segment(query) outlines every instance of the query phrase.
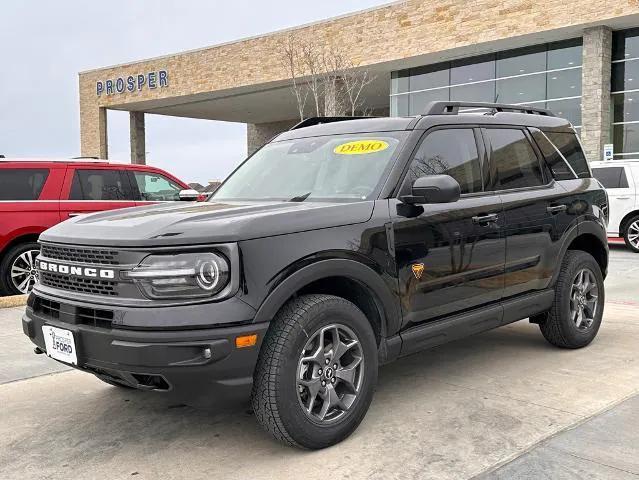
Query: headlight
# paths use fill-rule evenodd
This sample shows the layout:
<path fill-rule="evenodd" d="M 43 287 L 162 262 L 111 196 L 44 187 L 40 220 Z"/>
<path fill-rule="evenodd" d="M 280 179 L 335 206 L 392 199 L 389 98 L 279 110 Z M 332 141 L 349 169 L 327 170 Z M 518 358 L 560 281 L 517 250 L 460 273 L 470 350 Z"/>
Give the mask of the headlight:
<path fill-rule="evenodd" d="M 132 270 L 124 273 L 125 277 L 133 280 L 141 289 L 146 296 L 153 299 L 177 299 L 192 298 L 190 299 L 213 297 L 220 292 L 228 285 L 230 277 L 230 268 L 228 260 L 222 255 L 210 252 L 202 252 L 198 253 L 185 253 L 173 255 L 151 255 L 147 257 L 136 267 Z"/>

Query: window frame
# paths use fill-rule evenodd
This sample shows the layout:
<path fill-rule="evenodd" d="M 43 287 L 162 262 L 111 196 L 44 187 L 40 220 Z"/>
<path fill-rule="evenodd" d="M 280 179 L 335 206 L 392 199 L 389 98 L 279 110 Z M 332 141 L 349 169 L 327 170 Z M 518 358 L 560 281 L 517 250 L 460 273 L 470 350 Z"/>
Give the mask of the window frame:
<path fill-rule="evenodd" d="M 496 194 L 544 189 L 551 188 L 556 181 L 548 170 L 542 153 L 533 138 L 527 127 L 515 125 L 484 125 L 481 129 L 483 140 L 486 146 L 487 160 L 490 166 L 490 170 L 494 175 L 490 186 Z M 497 165 L 493 162 L 492 155 L 492 146 L 486 131 L 495 129 L 504 130 L 517 130 L 521 131 L 528 142 L 537 158 L 537 160 L 542 176 L 542 184 L 538 185 L 505 189 L 500 189 L 498 183 L 499 178 L 498 174 Z"/>
<path fill-rule="evenodd" d="M 471 130 L 473 134 L 478 155 L 479 169 L 481 177 L 482 191 L 478 192 L 462 193 L 459 198 L 466 198 L 483 196 L 488 195 L 494 195 L 494 192 L 486 190 L 486 177 L 489 173 L 486 168 L 487 164 L 487 153 L 483 139 L 480 130 L 482 125 L 476 124 L 446 124 L 434 126 L 424 131 L 417 141 L 404 166 L 398 182 L 393 198 L 399 199 L 407 190 L 410 191 L 411 186 L 407 184 L 410 167 L 423 143 L 425 142 L 429 135 L 437 131 L 457 129 Z"/>

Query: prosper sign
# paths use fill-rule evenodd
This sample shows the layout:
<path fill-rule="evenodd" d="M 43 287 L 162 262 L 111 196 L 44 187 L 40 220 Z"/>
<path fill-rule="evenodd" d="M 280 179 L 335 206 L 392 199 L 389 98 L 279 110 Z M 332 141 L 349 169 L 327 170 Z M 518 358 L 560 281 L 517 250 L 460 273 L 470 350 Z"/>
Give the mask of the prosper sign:
<path fill-rule="evenodd" d="M 150 89 L 163 88 L 168 86 L 168 72 L 165 70 L 159 70 L 150 72 L 118 77 L 114 79 L 100 80 L 96 81 L 96 93 L 98 97 L 104 94 L 108 95 L 121 94 L 128 92 L 140 91 L 146 88 Z"/>

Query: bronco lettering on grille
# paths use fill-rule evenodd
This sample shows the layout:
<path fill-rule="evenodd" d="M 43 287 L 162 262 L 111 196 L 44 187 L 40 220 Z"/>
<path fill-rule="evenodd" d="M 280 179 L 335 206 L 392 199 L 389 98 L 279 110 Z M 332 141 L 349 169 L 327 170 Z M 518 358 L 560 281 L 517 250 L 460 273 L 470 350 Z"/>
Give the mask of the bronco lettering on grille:
<path fill-rule="evenodd" d="M 41 271 L 57 273 L 74 276 L 81 276 L 94 278 L 113 279 L 115 278 L 115 271 L 111 269 L 105 269 L 90 267 L 84 267 L 72 266 L 42 261 L 37 261 L 38 267 Z"/>

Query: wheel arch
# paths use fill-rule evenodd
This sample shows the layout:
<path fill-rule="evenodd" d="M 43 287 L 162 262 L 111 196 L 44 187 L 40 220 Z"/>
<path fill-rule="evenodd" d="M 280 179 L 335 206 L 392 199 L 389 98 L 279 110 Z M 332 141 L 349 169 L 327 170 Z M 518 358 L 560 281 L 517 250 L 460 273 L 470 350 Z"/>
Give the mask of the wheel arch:
<path fill-rule="evenodd" d="M 384 281 L 378 273 L 368 266 L 354 260 L 344 259 L 328 259 L 315 262 L 296 271 L 281 282 L 267 297 L 258 309 L 255 318 L 255 322 L 270 321 L 285 303 L 295 296 L 312 293 L 320 293 L 336 295 L 351 301 L 362 310 L 369 320 L 375 332 L 378 344 L 390 334 L 396 333 L 400 324 L 400 316 L 395 298 Z"/>
<path fill-rule="evenodd" d="M 628 222 L 634 217 L 639 216 L 639 210 L 635 209 L 624 216 L 620 222 L 619 227 L 619 235 L 623 237 L 625 234 L 625 230 Z"/>
<path fill-rule="evenodd" d="M 572 250 L 579 250 L 587 252 L 595 258 L 601 269 L 604 279 L 607 275 L 608 261 L 608 251 L 607 236 L 604 227 L 594 222 L 581 222 L 570 229 L 566 236 L 559 255 L 559 260 L 562 261 L 567 251 Z M 555 268 L 555 272 L 553 276 L 551 284 L 554 285 L 558 277 L 560 268 Z"/>
<path fill-rule="evenodd" d="M 42 232 L 27 232 L 19 235 L 15 237 L 10 241 L 6 244 L 0 252 L 0 261 L 2 261 L 6 252 L 17 245 L 22 244 L 20 243 L 37 242 L 39 237 Z"/>

